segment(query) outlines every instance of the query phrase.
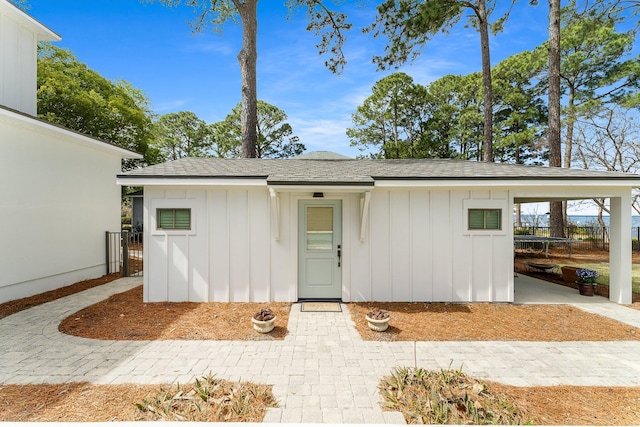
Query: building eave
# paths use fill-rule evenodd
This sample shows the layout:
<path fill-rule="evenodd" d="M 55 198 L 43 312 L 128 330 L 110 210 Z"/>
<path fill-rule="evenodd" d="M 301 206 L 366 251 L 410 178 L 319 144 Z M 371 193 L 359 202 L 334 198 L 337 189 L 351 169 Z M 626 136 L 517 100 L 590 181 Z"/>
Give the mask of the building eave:
<path fill-rule="evenodd" d="M 141 159 L 144 157 L 140 154 L 113 144 L 64 127 L 56 124 L 51 123 L 41 119 L 5 106 L 0 106 L 0 121 L 6 120 L 14 124 L 32 128 L 42 132 L 46 132 L 66 136 L 101 149 L 119 154 L 122 159 Z"/>
<path fill-rule="evenodd" d="M 116 180 L 119 185 L 134 186 L 255 186 L 266 187 L 267 183 L 266 178 L 246 177 L 219 177 L 175 176 L 167 177 L 155 176 L 118 175 Z"/>
<path fill-rule="evenodd" d="M 6 0 L 0 0 L 0 3 L 4 4 L 4 9 L 7 13 L 7 15 L 16 20 L 22 25 L 27 27 L 33 31 L 37 36 L 37 41 L 54 41 L 54 42 L 62 40 L 61 36 L 10 2 Z"/>

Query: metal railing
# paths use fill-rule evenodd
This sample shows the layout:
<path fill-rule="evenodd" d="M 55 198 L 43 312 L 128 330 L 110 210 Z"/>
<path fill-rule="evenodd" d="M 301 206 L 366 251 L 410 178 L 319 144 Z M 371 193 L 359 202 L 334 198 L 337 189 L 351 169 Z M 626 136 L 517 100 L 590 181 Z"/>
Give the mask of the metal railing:
<path fill-rule="evenodd" d="M 112 232 L 106 231 L 106 273 L 109 274 L 120 272 L 123 277 L 138 276 L 143 276 L 143 233 L 126 231 L 116 232 Z"/>
<path fill-rule="evenodd" d="M 610 241 L 610 231 L 609 227 L 593 226 L 570 226 L 565 228 L 565 237 L 581 241 L 573 243 L 573 248 L 586 249 L 608 250 Z M 550 237 L 550 227 L 546 226 L 534 226 L 518 227 L 514 226 L 514 235 L 528 235 Z M 640 251 L 640 227 L 632 227 L 630 231 L 632 239 L 632 250 L 636 251 Z"/>

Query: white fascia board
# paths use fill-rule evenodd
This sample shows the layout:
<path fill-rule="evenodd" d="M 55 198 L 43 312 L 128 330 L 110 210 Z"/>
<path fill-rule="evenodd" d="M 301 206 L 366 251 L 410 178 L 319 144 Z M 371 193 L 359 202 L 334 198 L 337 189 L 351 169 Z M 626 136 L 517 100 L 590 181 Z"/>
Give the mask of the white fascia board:
<path fill-rule="evenodd" d="M 530 188 L 543 188 L 556 187 L 560 188 L 573 187 L 606 187 L 610 188 L 623 187 L 640 188 L 640 176 L 639 179 L 600 179 L 596 178 L 592 179 L 538 179 L 504 180 L 493 179 L 489 180 L 473 179 L 437 180 L 432 179 L 418 180 L 390 180 L 376 179 L 375 184 L 376 187 L 478 187 Z"/>
<path fill-rule="evenodd" d="M 277 192 L 294 192 L 298 191 L 327 192 L 332 191 L 344 193 L 362 193 L 373 190 L 374 186 L 372 185 L 363 185 L 359 186 L 355 185 L 340 185 L 321 184 L 317 185 L 269 185 L 269 189 L 272 189 Z"/>
<path fill-rule="evenodd" d="M 89 144 L 100 149 L 117 153 L 124 159 L 142 159 L 143 155 L 134 152 L 69 129 L 63 127 L 58 125 L 52 124 L 37 118 L 5 108 L 0 108 L 0 121 L 7 121 L 17 126 L 21 126 L 27 128 L 32 129 L 38 132 L 60 135 L 73 139 L 80 142 Z"/>
<path fill-rule="evenodd" d="M 18 22 L 23 26 L 28 28 L 37 35 L 37 41 L 60 41 L 62 37 L 37 20 L 17 7 L 7 0 L 0 0 L 0 10 L 6 11 L 7 15 Z"/>
<path fill-rule="evenodd" d="M 266 179 L 257 178 L 255 179 L 231 178 L 227 179 L 223 178 L 167 178 L 151 177 L 147 178 L 139 177 L 131 177 L 121 176 L 116 179 L 117 184 L 127 186 L 227 186 L 238 187 L 242 186 L 251 187 L 267 187 Z"/>

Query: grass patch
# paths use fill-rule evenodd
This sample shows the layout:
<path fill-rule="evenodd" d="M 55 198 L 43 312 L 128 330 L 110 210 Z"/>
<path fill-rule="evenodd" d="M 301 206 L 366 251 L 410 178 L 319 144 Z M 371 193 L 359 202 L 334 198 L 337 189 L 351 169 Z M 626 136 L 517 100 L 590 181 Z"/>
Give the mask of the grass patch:
<path fill-rule="evenodd" d="M 271 386 L 246 382 L 233 382 L 216 379 L 212 374 L 196 380 L 193 384 L 181 386 L 178 384 L 167 389 L 163 388 L 155 395 L 148 396 L 136 405 L 138 412 L 137 419 L 147 421 L 192 421 L 215 422 L 261 422 L 268 407 L 276 407 L 277 403 L 272 393 Z"/>
<path fill-rule="evenodd" d="M 493 395 L 483 383 L 467 376 L 460 370 L 427 371 L 421 368 L 396 368 L 391 375 L 383 378 L 379 385 L 385 408 L 402 412 L 408 424 L 495 424 L 512 425 L 522 424 L 524 416 L 514 403 L 501 395 Z"/>

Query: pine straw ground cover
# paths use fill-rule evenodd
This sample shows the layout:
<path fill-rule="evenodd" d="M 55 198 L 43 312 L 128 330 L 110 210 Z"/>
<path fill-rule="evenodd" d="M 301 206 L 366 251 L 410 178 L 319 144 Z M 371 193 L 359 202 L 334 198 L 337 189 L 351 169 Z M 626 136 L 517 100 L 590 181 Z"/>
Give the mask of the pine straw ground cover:
<path fill-rule="evenodd" d="M 186 385 L 139 385 L 135 384 L 113 385 L 96 385 L 81 383 L 30 385 L 0 385 L 0 420 L 19 422 L 96 422 L 119 421 L 202 421 L 225 422 L 262 422 L 267 408 L 277 406 L 270 386 L 245 382 L 233 382 L 217 379 L 211 376 L 206 376 Z"/>
<path fill-rule="evenodd" d="M 128 291 L 114 295 L 103 301 L 81 310 L 63 320 L 59 327 L 60 332 L 87 338 L 115 340 L 283 340 L 286 334 L 291 303 L 270 303 L 266 304 L 254 303 L 144 303 L 142 297 L 143 288 L 139 286 Z M 274 330 L 267 334 L 257 333 L 252 326 L 251 317 L 262 308 L 271 308 L 277 317 Z"/>
<path fill-rule="evenodd" d="M 408 424 L 490 424 L 579 425 L 640 425 L 640 388 L 608 387 L 580 387 L 566 386 L 544 387 L 514 387 L 492 382 L 484 382 L 467 376 L 459 370 L 426 371 L 420 368 L 398 368 L 380 381 L 379 388 L 385 409 L 402 412 Z"/>

